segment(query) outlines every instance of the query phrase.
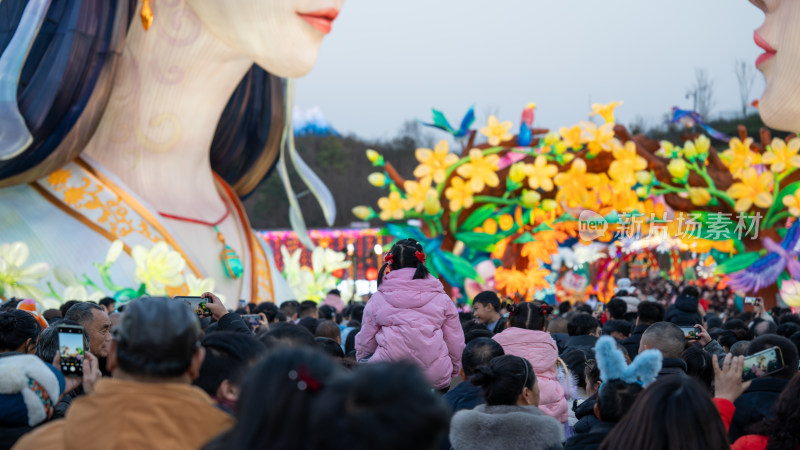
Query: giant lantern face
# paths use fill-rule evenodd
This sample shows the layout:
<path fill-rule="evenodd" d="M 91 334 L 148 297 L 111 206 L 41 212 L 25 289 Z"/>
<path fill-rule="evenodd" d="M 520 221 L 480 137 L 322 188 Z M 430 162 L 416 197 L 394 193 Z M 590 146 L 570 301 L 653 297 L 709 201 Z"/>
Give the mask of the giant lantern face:
<path fill-rule="evenodd" d="M 800 28 L 796 26 L 800 18 L 800 2 L 793 0 L 749 0 L 766 14 L 764 22 L 755 32 L 754 37 L 756 44 L 766 51 L 756 61 L 757 68 L 762 72 L 766 81 L 766 88 L 759 101 L 759 112 L 764 122 L 770 127 L 791 132 L 800 132 L 800 79 L 797 75 L 800 70 Z"/>

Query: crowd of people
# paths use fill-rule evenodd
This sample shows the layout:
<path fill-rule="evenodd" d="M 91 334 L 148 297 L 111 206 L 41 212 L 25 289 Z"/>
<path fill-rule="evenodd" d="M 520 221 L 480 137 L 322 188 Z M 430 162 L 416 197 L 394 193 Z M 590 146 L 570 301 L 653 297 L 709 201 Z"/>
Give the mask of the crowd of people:
<path fill-rule="evenodd" d="M 423 247 L 412 239 L 398 241 L 385 257 L 379 275 L 377 292 L 366 302 L 344 303 L 335 290 L 320 304 L 313 301 L 249 304 L 230 312 L 213 293 L 204 294 L 209 315 L 199 317 L 182 302 L 167 298 L 141 298 L 119 305 L 112 299 L 67 302 L 59 309 L 38 313 L 32 301 L 9 300 L 0 306 L 0 449 L 87 448 L 252 449 L 687 449 L 800 449 L 799 316 L 786 309 L 735 311 L 725 293 L 659 282 L 633 283 L 619 280 L 616 296 L 600 308 L 587 304 L 503 303 L 495 292 L 483 292 L 474 297 L 472 313 L 459 312 L 439 281 L 427 272 Z M 62 326 L 83 328 L 82 375 L 61 373 L 58 329 Z M 759 376 L 744 382 L 747 357 L 771 349 L 781 358 L 759 368 Z"/>

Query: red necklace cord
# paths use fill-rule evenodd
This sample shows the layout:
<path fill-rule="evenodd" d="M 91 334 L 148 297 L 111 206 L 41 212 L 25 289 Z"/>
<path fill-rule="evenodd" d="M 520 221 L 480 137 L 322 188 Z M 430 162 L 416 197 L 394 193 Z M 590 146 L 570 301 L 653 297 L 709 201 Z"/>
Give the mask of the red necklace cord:
<path fill-rule="evenodd" d="M 188 222 L 193 223 L 214 227 L 218 226 L 220 224 L 228 217 L 230 213 L 230 209 L 226 207 L 226 211 L 224 215 L 220 219 L 215 222 L 211 222 L 185 217 L 159 212 L 159 215 L 166 218 Z"/>

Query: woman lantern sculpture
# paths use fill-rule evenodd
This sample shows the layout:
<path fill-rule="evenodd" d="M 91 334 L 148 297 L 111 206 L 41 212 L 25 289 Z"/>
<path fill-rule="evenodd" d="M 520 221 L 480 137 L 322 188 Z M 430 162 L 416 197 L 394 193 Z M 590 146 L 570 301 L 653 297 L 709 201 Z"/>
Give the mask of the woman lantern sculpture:
<path fill-rule="evenodd" d="M 251 192 L 276 163 L 284 180 L 288 180 L 284 159 L 289 158 L 322 204 L 329 222 L 335 214 L 330 195 L 294 152 L 286 108 L 291 104 L 292 84 L 284 79 L 305 75 L 314 64 L 323 41 L 344 0 L 143 0 L 63 0 L 4 0 L 0 44 L 0 237 L 2 242 L 24 241 L 30 248 L 31 260 L 67 267 L 76 273 L 96 273 L 91 264 L 103 261 L 110 242 L 121 239 L 125 251 L 112 269 L 114 280 L 132 285 L 136 266 L 130 250 L 138 244 L 148 248 L 162 241 L 186 260 L 186 271 L 200 279 L 214 278 L 218 290 L 234 302 L 242 297 L 254 302 L 284 300 L 292 296 L 271 258 L 251 228 L 239 198 Z M 291 190 L 293 224 L 303 224 Z"/>

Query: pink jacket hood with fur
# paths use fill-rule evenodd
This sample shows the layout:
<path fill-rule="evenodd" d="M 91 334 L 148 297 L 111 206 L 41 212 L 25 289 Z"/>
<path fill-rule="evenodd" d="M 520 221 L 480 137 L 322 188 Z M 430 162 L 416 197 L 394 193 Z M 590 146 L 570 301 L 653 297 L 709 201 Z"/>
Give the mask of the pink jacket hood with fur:
<path fill-rule="evenodd" d="M 407 268 L 392 271 L 384 277 L 382 283 L 366 305 L 363 315 L 362 327 L 356 336 L 355 345 L 358 361 L 369 356 L 369 362 L 390 361 L 412 361 L 421 367 L 434 387 L 438 389 L 448 387 L 453 376 L 457 375 L 461 366 L 461 356 L 464 346 L 464 337 L 457 311 L 453 302 L 445 293 L 441 281 L 429 275 L 427 279 L 412 279 L 416 269 Z"/>
<path fill-rule="evenodd" d="M 569 410 L 564 389 L 558 379 L 555 367 L 558 356 L 557 346 L 551 336 L 545 332 L 513 327 L 509 327 L 492 338 L 503 347 L 505 354 L 518 356 L 527 359 L 531 364 L 538 379 L 540 394 L 540 401 L 539 408 L 548 415 L 563 423 L 567 422 Z"/>

